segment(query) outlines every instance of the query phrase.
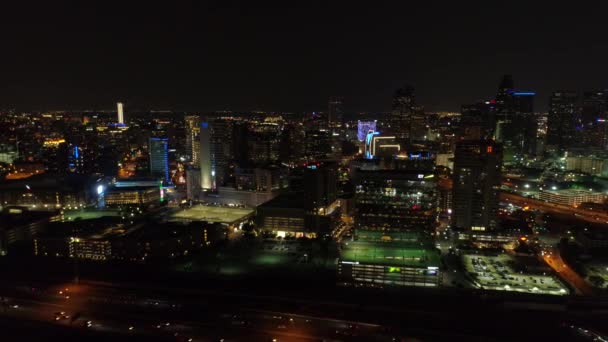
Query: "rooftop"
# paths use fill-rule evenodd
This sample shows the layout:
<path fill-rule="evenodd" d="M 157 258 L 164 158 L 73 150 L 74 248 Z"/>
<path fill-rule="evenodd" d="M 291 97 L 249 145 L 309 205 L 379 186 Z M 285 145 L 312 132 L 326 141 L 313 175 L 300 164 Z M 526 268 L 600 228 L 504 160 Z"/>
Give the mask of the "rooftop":
<path fill-rule="evenodd" d="M 204 221 L 218 223 L 226 223 L 230 224 L 235 223 L 243 219 L 252 214 L 253 214 L 254 210 L 249 208 L 222 206 L 215 206 L 197 205 L 177 212 L 170 217 L 170 221 Z"/>
<path fill-rule="evenodd" d="M 374 264 L 392 266 L 436 267 L 440 266 L 439 252 L 430 249 L 413 247 L 411 243 L 397 243 L 393 242 L 389 243 L 379 242 L 349 242 L 342 251 L 341 258 L 344 261 L 351 261 L 369 264 Z"/>
<path fill-rule="evenodd" d="M 293 208 L 300 209 L 304 208 L 304 196 L 302 192 L 290 192 L 282 194 L 267 202 L 262 204 L 260 207 L 273 208 Z"/>

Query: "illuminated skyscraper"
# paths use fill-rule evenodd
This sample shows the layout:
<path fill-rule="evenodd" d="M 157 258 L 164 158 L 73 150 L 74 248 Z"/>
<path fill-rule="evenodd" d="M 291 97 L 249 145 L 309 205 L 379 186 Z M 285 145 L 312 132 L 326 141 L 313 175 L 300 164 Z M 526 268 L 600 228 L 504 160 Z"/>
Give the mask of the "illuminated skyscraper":
<path fill-rule="evenodd" d="M 547 147 L 560 152 L 572 147 L 575 142 L 575 137 L 578 118 L 577 104 L 578 96 L 576 92 L 568 91 L 555 91 L 550 98 L 548 121 L 547 128 Z"/>
<path fill-rule="evenodd" d="M 123 107 L 123 103 L 119 102 L 117 104 L 117 123 L 123 125 L 124 123 L 124 116 Z"/>
<path fill-rule="evenodd" d="M 452 197 L 453 205 L 453 227 L 471 231 L 492 231 L 496 226 L 496 218 L 499 200 L 499 190 L 501 179 L 502 150 L 500 145 L 490 140 L 465 140 L 456 144 L 454 164 Z"/>
<path fill-rule="evenodd" d="M 397 90 L 393 98 L 393 106 L 390 124 L 390 132 L 396 136 L 397 141 L 408 146 L 414 141 L 420 139 L 425 133 L 423 108 L 416 105 L 415 96 L 413 87 L 407 85 Z"/>
<path fill-rule="evenodd" d="M 200 151 L 199 155 L 200 163 L 200 182 L 202 190 L 210 190 L 214 188 L 213 179 L 215 175 L 212 170 L 211 151 L 211 129 L 209 123 L 203 120 L 200 127 Z"/>
<path fill-rule="evenodd" d="M 514 89 L 514 82 L 511 75 L 505 75 L 499 85 L 496 100 L 495 116 L 496 122 L 494 134 L 497 141 L 503 144 L 505 152 L 521 156 L 526 155 L 536 155 L 537 119 L 534 113 L 534 99 L 535 93 L 530 91 L 522 91 Z"/>
<path fill-rule="evenodd" d="M 168 151 L 168 139 L 164 138 L 151 137 L 149 140 L 149 152 L 150 174 L 154 177 L 156 177 L 166 183 L 170 182 L 169 181 Z"/>
<path fill-rule="evenodd" d="M 583 146 L 588 146 L 603 149 L 608 149 L 608 89 L 604 90 L 597 90 L 584 92 L 583 97 L 583 102 L 581 116 L 581 124 L 582 128 L 579 132 L 581 137 L 577 137 L 577 142 L 582 143 Z"/>
<path fill-rule="evenodd" d="M 188 158 L 194 166 L 199 164 L 200 143 L 199 133 L 200 135 L 200 120 L 199 116 L 195 115 L 189 115 L 184 118 L 185 122 L 186 146 L 186 153 Z"/>
<path fill-rule="evenodd" d="M 343 124 L 343 97 L 332 96 L 329 100 L 328 107 L 328 126 L 339 126 Z"/>
<path fill-rule="evenodd" d="M 233 120 L 229 118 L 219 118 L 209 122 L 211 131 L 210 144 L 211 154 L 212 172 L 214 175 L 214 182 L 216 186 L 223 186 L 234 176 L 231 176 L 230 163 L 233 158 Z"/>

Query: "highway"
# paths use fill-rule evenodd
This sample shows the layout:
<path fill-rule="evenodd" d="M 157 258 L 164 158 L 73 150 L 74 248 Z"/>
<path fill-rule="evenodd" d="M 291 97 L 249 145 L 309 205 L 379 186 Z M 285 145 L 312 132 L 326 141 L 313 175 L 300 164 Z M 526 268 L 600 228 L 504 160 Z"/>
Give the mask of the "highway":
<path fill-rule="evenodd" d="M 407 295 L 411 288 L 399 294 L 391 291 L 371 292 L 343 289 L 335 293 L 344 292 L 351 302 L 263 295 L 243 292 L 232 293 L 216 289 L 207 290 L 171 288 L 155 288 L 145 285 L 126 285 L 92 282 L 76 285 L 68 283 L 56 284 L 28 284 L 6 281 L 0 284 L 0 296 L 4 303 L 0 312 L 0 322 L 3 317 L 37 322 L 80 331 L 119 334 L 123 336 L 142 337 L 146 340 L 189 341 L 310 341 L 401 341 L 458 339 L 463 340 L 486 340 L 490 336 L 495 340 L 536 340 L 541 336 L 559 336 L 562 321 L 590 324 L 596 322 L 600 328 L 607 317 L 603 313 L 590 315 L 586 312 L 535 312 L 528 310 L 504 311 L 503 301 L 509 301 L 509 294 L 486 292 L 474 296 L 461 292 L 453 293 L 449 291 L 417 292 Z M 548 301 L 562 307 L 568 304 L 559 298 L 533 297 L 542 302 Z M 536 331 L 523 336 L 518 332 L 533 319 Z M 495 336 L 496 329 L 504 329 L 500 336 Z M 518 301 L 525 297 L 513 295 Z M 466 324 L 472 320 L 476 321 L 474 325 Z M 466 308 L 467 315 L 461 315 Z"/>
<path fill-rule="evenodd" d="M 561 257 L 557 248 L 553 247 L 545 247 L 539 257 L 548 265 L 565 281 L 575 288 L 578 293 L 587 296 L 594 295 L 594 291 L 592 287 L 579 275 L 566 264 Z"/>
<path fill-rule="evenodd" d="M 566 215 L 582 220 L 594 223 L 608 223 L 608 214 L 599 212 L 593 212 L 572 207 L 546 202 L 536 199 L 530 198 L 502 191 L 500 193 L 500 200 L 504 202 L 509 202 L 517 205 L 523 207 L 527 206 L 533 209 L 539 210 L 543 212 Z"/>
<path fill-rule="evenodd" d="M 3 295 L 3 309 L 0 314 L 20 319 L 47 322 L 76 329 L 83 329 L 108 333 L 156 337 L 179 341 L 316 341 L 348 338 L 364 341 L 393 341 L 393 336 L 387 335 L 379 325 L 328 318 L 322 318 L 246 307 L 236 308 L 231 305 L 222 306 L 222 301 L 204 303 L 193 306 L 177 300 L 168 300 L 164 298 L 146 298 L 123 290 L 91 285 L 62 284 L 44 288 L 31 289 L 20 287 L 8 295 Z"/>

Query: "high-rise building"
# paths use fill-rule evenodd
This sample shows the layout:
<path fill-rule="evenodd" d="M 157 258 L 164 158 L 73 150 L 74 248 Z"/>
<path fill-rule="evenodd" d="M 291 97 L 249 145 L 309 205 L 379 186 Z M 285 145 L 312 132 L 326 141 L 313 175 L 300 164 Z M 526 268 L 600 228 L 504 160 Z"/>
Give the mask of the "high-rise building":
<path fill-rule="evenodd" d="M 499 85 L 495 103 L 495 123 L 494 136 L 498 142 L 502 143 L 504 149 L 509 151 L 509 154 L 521 156 L 526 155 L 536 155 L 537 124 L 537 119 L 534 113 L 534 99 L 535 93 L 530 91 L 522 91 L 515 89 L 513 79 L 511 75 L 505 75 Z M 487 135 L 482 135 L 479 139 L 487 138 Z M 490 105 L 494 104 L 490 101 Z"/>
<path fill-rule="evenodd" d="M 215 182 L 216 186 L 223 186 L 228 182 L 231 177 L 230 166 L 233 159 L 233 120 L 221 118 L 210 121 L 211 135 L 210 140 L 212 171 L 215 175 Z"/>
<path fill-rule="evenodd" d="M 305 136 L 305 154 L 307 158 L 312 160 L 329 158 L 332 154 L 332 134 L 330 130 L 324 129 L 320 129 L 316 130 L 310 130 L 306 131 Z"/>
<path fill-rule="evenodd" d="M 425 134 L 425 126 L 423 108 L 415 104 L 414 88 L 406 84 L 406 86 L 397 90 L 393 98 L 393 106 L 390 123 L 390 133 L 396 136 L 398 142 L 405 144 L 407 146 L 411 145 L 413 141 L 418 140 Z"/>
<path fill-rule="evenodd" d="M 606 90 L 597 90 L 584 92 L 583 97 L 583 102 L 581 116 L 581 123 L 582 129 L 578 131 L 581 135 L 577 139 L 583 146 L 592 147 L 600 149 L 608 149 L 608 89 Z"/>
<path fill-rule="evenodd" d="M 274 123 L 260 123 L 251 128 L 248 135 L 249 155 L 250 160 L 254 163 L 261 164 L 278 162 L 279 156 L 279 147 L 281 135 L 280 126 Z"/>
<path fill-rule="evenodd" d="M 499 198 L 499 190 L 501 179 L 502 149 L 500 145 L 490 140 L 464 140 L 456 144 L 453 177 L 453 194 L 452 198 L 453 206 L 453 226 L 458 229 L 477 231 L 490 231 L 495 229 Z"/>
<path fill-rule="evenodd" d="M 248 124 L 242 121 L 240 122 L 238 121 L 233 124 L 232 130 L 233 148 L 233 159 L 237 166 L 244 166 L 248 164 L 249 160 L 249 148 L 248 141 L 249 133 Z"/>
<path fill-rule="evenodd" d="M 124 116 L 123 107 L 123 103 L 119 102 L 117 104 L 117 121 L 119 125 L 124 125 Z"/>
<path fill-rule="evenodd" d="M 200 167 L 200 185 L 203 190 L 210 190 L 215 188 L 213 181 L 214 175 L 212 170 L 211 151 L 211 129 L 209 123 L 206 121 L 202 121 L 200 128 L 200 151 L 199 155 Z"/>
<path fill-rule="evenodd" d="M 305 209 L 319 215 L 335 202 L 337 198 L 337 164 L 330 162 L 310 162 L 305 168 L 303 177 L 304 193 Z"/>
<path fill-rule="evenodd" d="M 576 92 L 568 91 L 557 91 L 551 94 L 549 105 L 549 111 L 547 127 L 547 149 L 550 149 L 561 152 L 574 145 L 575 141 L 577 124 L 579 120 L 578 115 L 577 106 L 578 96 Z"/>
<path fill-rule="evenodd" d="M 192 165 L 199 165 L 200 141 L 199 135 L 200 133 L 200 119 L 198 115 L 189 115 L 184 118 L 185 122 L 186 144 L 186 154 L 189 161 L 191 161 Z"/>
<path fill-rule="evenodd" d="M 357 169 L 354 176 L 355 186 L 355 227 L 357 231 L 380 231 L 388 234 L 405 232 L 428 233 L 433 230 L 437 212 L 437 201 L 435 177 L 433 172 L 422 170 L 365 170 Z"/>
<path fill-rule="evenodd" d="M 303 125 L 293 123 L 289 123 L 284 126 L 281 134 L 280 153 L 279 159 L 280 157 L 281 162 L 292 163 L 298 162 L 304 154 L 305 150 L 305 138 L 306 136 Z"/>
<path fill-rule="evenodd" d="M 328 107 L 328 127 L 337 126 L 341 126 L 343 123 L 343 113 L 344 115 L 343 106 L 343 97 L 333 96 L 329 98 Z"/>
<path fill-rule="evenodd" d="M 151 137 L 149 140 L 149 157 L 150 173 L 152 176 L 162 180 L 163 182 L 168 183 L 169 181 L 168 150 L 168 139 L 166 138 Z"/>
<path fill-rule="evenodd" d="M 513 91 L 515 87 L 514 88 L 514 83 L 512 75 L 504 75 L 499 84 L 496 100 L 497 107 L 499 111 L 502 111 L 504 108 L 509 106 L 510 96 L 509 98 L 509 93 Z"/>
<path fill-rule="evenodd" d="M 468 105 L 463 105 L 461 108 L 461 112 L 460 131 L 459 136 L 468 139 L 485 139 L 490 138 L 494 135 L 494 131 L 496 127 L 496 120 L 495 116 L 496 112 L 496 105 L 497 101 L 486 101 Z"/>

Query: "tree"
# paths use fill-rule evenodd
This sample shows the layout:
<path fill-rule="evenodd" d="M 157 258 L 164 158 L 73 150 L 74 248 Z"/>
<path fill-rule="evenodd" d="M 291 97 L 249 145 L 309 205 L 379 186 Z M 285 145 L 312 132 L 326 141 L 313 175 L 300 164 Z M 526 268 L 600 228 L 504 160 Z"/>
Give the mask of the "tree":
<path fill-rule="evenodd" d="M 604 286 L 605 282 L 605 281 L 602 277 L 595 275 L 593 275 L 589 277 L 589 281 L 591 282 L 594 287 L 601 288 Z"/>

